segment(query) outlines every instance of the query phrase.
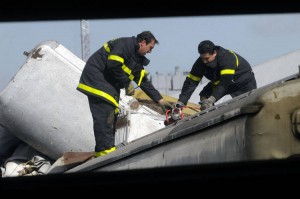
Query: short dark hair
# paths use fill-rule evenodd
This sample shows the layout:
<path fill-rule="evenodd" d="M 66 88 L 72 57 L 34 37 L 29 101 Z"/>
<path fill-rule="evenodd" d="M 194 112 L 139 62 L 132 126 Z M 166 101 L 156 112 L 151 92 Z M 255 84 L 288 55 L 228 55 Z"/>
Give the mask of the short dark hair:
<path fill-rule="evenodd" d="M 146 41 L 146 44 L 149 44 L 153 38 L 154 42 L 155 40 L 155 44 L 159 44 L 159 43 L 158 41 L 150 31 L 145 31 L 141 32 L 141 33 L 137 35 L 137 41 L 140 42 L 144 40 Z"/>
<path fill-rule="evenodd" d="M 209 40 L 205 40 L 201 42 L 200 43 L 198 46 L 198 52 L 201 54 L 210 53 L 208 54 L 213 54 L 215 49 L 215 46 L 213 42 Z"/>

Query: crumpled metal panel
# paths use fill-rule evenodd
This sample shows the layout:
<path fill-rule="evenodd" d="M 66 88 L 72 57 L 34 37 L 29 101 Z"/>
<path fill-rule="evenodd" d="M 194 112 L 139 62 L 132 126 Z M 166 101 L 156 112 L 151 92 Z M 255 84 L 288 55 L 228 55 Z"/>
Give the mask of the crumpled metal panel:
<path fill-rule="evenodd" d="M 64 152 L 71 151 L 94 151 L 94 141 L 91 116 L 88 106 L 88 102 L 86 96 L 76 90 L 77 85 L 84 65 L 84 62 L 61 45 L 54 41 L 46 41 L 38 45 L 28 53 L 27 60 L 0 95 L 0 121 L 11 132 L 18 138 L 42 153 L 54 159 L 59 158 Z"/>

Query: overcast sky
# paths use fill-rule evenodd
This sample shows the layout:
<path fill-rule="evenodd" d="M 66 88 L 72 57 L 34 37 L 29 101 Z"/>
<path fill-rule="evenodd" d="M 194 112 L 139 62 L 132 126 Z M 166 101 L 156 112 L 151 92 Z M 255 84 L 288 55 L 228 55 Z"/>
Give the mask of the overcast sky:
<path fill-rule="evenodd" d="M 210 16 L 180 17 L 152 18 L 120 19 L 110 19 L 88 20 L 89 24 L 90 42 L 90 52 L 91 54 L 104 44 L 107 41 L 114 38 L 126 36 L 135 36 L 139 33 L 145 30 L 150 30 L 156 37 L 159 43 L 147 57 L 151 60 L 149 65 L 145 68 L 152 74 L 157 72 L 162 73 L 174 73 L 175 66 L 179 66 L 182 71 L 189 71 L 199 55 L 197 51 L 198 44 L 203 40 L 209 39 L 216 44 L 232 50 L 241 55 L 249 61 L 252 66 L 259 64 L 294 51 L 300 49 L 300 14 L 296 13 L 294 14 L 262 14 L 244 15 Z M 54 40 L 63 45 L 78 57 L 82 58 L 81 47 L 81 37 L 80 20 L 72 20 L 70 21 L 50 21 L 28 22 L 4 22 L 0 23 L 0 50 L 1 54 L 0 63 L 0 91 L 8 84 L 11 79 L 25 62 L 27 57 L 23 55 L 23 51 L 29 51 L 42 42 L 48 40 Z"/>

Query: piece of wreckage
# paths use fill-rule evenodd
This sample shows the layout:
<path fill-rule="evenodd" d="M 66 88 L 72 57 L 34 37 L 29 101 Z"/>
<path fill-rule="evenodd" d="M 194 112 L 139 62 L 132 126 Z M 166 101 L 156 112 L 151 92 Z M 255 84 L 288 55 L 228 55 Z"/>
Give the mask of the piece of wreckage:
<path fill-rule="evenodd" d="M 0 95 L 1 124 L 11 134 L 38 151 L 56 161 L 44 174 L 62 173 L 67 174 L 83 172 L 118 171 L 142 169 L 211 164 L 262 160 L 285 159 L 292 157 L 297 157 L 300 153 L 300 79 L 298 73 L 272 83 L 219 104 L 209 109 L 191 115 L 169 125 L 165 126 L 165 116 L 143 106 L 137 111 L 130 110 L 130 104 L 135 100 L 121 93 L 122 99 L 119 103 L 123 109 L 123 123 L 116 133 L 116 145 L 119 146 L 117 150 L 104 156 L 93 158 L 89 151 L 93 151 L 94 143 L 91 117 L 89 111 L 87 100 L 84 95 L 76 91 L 78 81 L 84 62 L 78 58 L 58 43 L 53 41 L 47 41 L 39 45 L 30 52 L 26 63 Z M 82 152 L 82 156 L 72 157 L 73 152 Z"/>

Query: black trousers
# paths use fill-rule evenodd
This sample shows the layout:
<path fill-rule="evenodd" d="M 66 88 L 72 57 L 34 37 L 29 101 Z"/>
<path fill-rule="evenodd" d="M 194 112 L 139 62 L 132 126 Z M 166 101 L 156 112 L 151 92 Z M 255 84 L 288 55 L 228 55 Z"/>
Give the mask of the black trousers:
<path fill-rule="evenodd" d="M 115 107 L 111 104 L 106 101 L 96 97 L 92 96 L 88 96 L 89 105 L 93 120 L 93 127 L 96 144 L 95 145 L 95 152 L 99 152 L 104 150 L 109 149 L 115 146 L 115 129 L 117 118 L 117 114 L 115 114 Z"/>

